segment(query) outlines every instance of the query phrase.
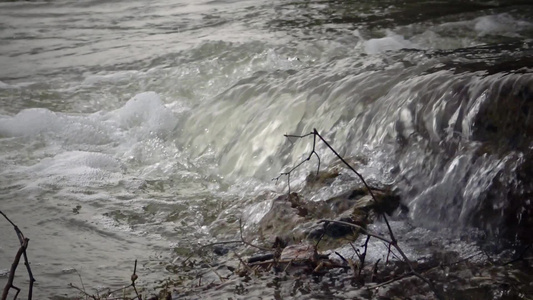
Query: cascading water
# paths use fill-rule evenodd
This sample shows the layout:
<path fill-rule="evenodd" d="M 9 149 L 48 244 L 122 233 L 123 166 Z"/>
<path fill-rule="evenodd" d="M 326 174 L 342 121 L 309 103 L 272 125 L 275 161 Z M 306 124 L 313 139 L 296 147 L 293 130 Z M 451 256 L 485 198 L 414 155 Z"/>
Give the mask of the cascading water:
<path fill-rule="evenodd" d="M 0 80 L 0 206 L 31 239 L 31 260 L 39 283 L 35 292 L 42 297 L 67 293 L 75 271 L 82 273 L 86 285 L 108 283 L 119 287 L 130 274 L 132 260 L 141 259 L 146 282 L 168 276 L 162 267 L 189 246 L 235 236 L 235 224 L 242 213 L 250 223 L 257 222 L 266 211 L 270 197 L 287 191 L 285 183 L 270 180 L 305 157 L 311 149 L 310 141 L 287 141 L 285 133 L 305 134 L 316 128 L 343 156 L 362 162 L 357 167 L 370 182 L 393 185 L 409 210 L 408 219 L 417 226 L 433 230 L 479 228 L 490 235 L 528 241 L 527 226 L 531 224 L 531 107 L 533 91 L 533 25 L 531 4 L 515 1 L 488 4 L 480 3 L 408 1 L 402 5 L 388 1 L 357 3 L 278 1 L 266 4 L 261 1 L 209 2 L 165 1 L 151 5 L 138 1 L 118 1 L 112 6 L 96 1 L 85 4 L 65 2 L 31 3 L 0 3 Z M 0 227 L 0 284 L 4 282 L 17 241 L 9 226 Z M 343 191 L 352 183 L 334 182 L 331 190 L 314 196 L 314 200 Z M 324 169 L 335 160 L 321 143 L 318 147 Z M 296 187 L 315 166 L 308 164 L 292 178 Z"/>

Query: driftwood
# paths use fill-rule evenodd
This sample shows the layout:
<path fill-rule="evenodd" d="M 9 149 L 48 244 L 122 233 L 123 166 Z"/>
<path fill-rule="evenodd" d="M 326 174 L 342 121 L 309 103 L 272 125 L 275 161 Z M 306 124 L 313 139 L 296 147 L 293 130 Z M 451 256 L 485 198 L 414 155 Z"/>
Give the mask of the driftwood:
<path fill-rule="evenodd" d="M 11 267 L 9 274 L 8 281 L 5 286 L 3 291 L 1 300 L 6 300 L 11 289 L 17 290 L 13 299 L 16 300 L 20 292 L 20 288 L 16 287 L 13 282 L 14 282 L 15 273 L 21 258 L 21 255 L 24 259 L 24 265 L 25 265 L 30 279 L 28 293 L 28 300 L 32 300 L 33 286 L 34 282 L 36 281 L 31 270 L 30 264 L 27 255 L 26 251 L 28 247 L 29 239 L 25 237 L 21 230 L 0 210 L 0 213 L 13 227 L 16 233 L 20 243 L 20 247 L 16 255 Z"/>

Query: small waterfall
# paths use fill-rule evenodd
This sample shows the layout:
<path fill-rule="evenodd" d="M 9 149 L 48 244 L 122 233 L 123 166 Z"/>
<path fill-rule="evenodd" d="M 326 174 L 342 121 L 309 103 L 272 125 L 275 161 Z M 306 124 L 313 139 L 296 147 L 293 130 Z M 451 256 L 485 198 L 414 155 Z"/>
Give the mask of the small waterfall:
<path fill-rule="evenodd" d="M 254 63 L 275 61 L 276 71 L 258 72 L 228 88 L 210 101 L 195 108 L 185 123 L 182 143 L 195 155 L 213 154 L 213 162 L 224 177 L 237 178 L 251 176 L 267 180 L 276 176 L 284 167 L 296 163 L 310 151 L 310 143 L 290 143 L 283 137 L 284 133 L 306 134 L 317 127 L 345 157 L 365 155 L 370 160 L 366 176 L 382 181 L 387 180 L 397 187 L 410 211 L 410 218 L 420 225 L 432 228 L 476 226 L 498 236 L 505 231 L 504 223 L 514 227 L 520 224 L 520 212 L 529 209 L 519 195 L 530 191 L 529 180 L 516 172 L 529 163 L 532 127 L 531 114 L 533 77 L 530 73 L 503 71 L 493 73 L 479 70 L 479 64 L 473 64 L 470 70 L 457 70 L 453 67 L 458 50 L 446 53 L 415 50 L 402 50 L 393 54 L 369 55 L 361 51 L 362 47 L 344 58 L 312 65 L 297 60 L 289 61 L 279 55 L 262 53 L 254 58 Z M 483 49 L 474 48 L 459 50 L 472 56 L 482 56 Z M 323 150 L 324 162 L 332 162 L 333 156 Z M 491 68 L 490 63 L 485 63 L 485 69 Z"/>

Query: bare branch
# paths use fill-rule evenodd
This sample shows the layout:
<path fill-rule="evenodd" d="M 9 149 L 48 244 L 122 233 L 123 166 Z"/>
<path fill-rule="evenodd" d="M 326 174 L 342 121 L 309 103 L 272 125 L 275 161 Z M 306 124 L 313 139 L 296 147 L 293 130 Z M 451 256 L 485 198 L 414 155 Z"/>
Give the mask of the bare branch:
<path fill-rule="evenodd" d="M 85 295 L 85 298 L 86 300 L 89 295 L 86 292 L 85 286 L 81 275 L 76 269 L 75 271 L 78 276 L 79 277 L 82 288 L 82 290 Z"/>
<path fill-rule="evenodd" d="M 17 290 L 16 294 L 14 298 L 15 299 L 16 299 L 20 291 L 21 290 L 13 285 L 14 277 L 15 273 L 21 257 L 23 253 L 27 247 L 29 240 L 30 239 L 25 238 L 23 242 L 16 255 L 11 267 L 8 279 L 8 281 L 5 286 L 2 297 L 2 300 L 6 300 L 10 289 L 12 288 Z"/>
<path fill-rule="evenodd" d="M 13 282 L 16 269 L 20 260 L 20 256 L 22 255 L 24 259 L 24 264 L 27 270 L 30 279 L 28 293 L 28 300 L 32 300 L 33 289 L 33 285 L 36 280 L 33 275 L 27 255 L 26 251 L 28 246 L 29 240 L 24 235 L 17 225 L 8 218 L 1 210 L 0 213 L 13 227 L 16 233 L 20 243 L 20 247 L 17 253 L 11 269 L 9 275 L 9 279 L 4 288 L 1 300 L 6 300 L 10 289 L 12 288 L 17 290 L 16 294 L 14 298 L 15 300 L 20 292 L 20 289 L 14 286 Z"/>
<path fill-rule="evenodd" d="M 371 237 L 370 235 L 367 235 L 367 237 L 364 244 L 364 250 L 362 254 L 360 256 L 359 254 L 360 263 L 361 261 L 361 266 L 359 270 L 359 277 L 361 274 L 362 270 L 364 267 L 365 260 L 367 252 L 368 246 L 369 241 Z"/>
<path fill-rule="evenodd" d="M 84 289 L 78 287 L 71 283 L 69 283 L 68 286 L 77 290 L 85 296 L 85 299 L 87 299 L 87 297 L 90 297 L 94 299 L 97 298 L 89 294 L 85 291 L 85 288 L 82 288 Z"/>
<path fill-rule="evenodd" d="M 289 135 L 285 134 L 284 136 L 288 138 L 304 138 L 313 135 L 313 145 L 312 150 L 308 156 L 308 157 L 303 160 L 292 168 L 289 171 L 280 173 L 281 174 L 277 177 L 272 179 L 277 181 L 283 176 L 287 176 L 288 192 L 289 196 L 291 194 L 290 183 L 290 174 L 295 170 L 298 168 L 307 161 L 309 161 L 313 155 L 313 154 L 317 157 L 318 163 L 317 172 L 317 176 L 318 176 L 320 168 L 321 162 L 320 156 L 318 154 L 315 150 L 316 144 L 316 138 L 317 134 L 314 133 L 316 132 L 312 132 L 304 135 Z"/>
<path fill-rule="evenodd" d="M 137 258 L 134 263 L 134 269 L 133 273 L 131 277 L 131 285 L 133 288 L 135 292 L 138 299 L 138 300 L 142 300 L 141 296 L 139 295 L 135 285 L 135 281 L 137 280 L 138 276 L 136 274 L 137 262 Z"/>
<path fill-rule="evenodd" d="M 363 176 L 358 172 L 341 156 L 338 153 L 318 132 L 315 128 L 313 133 L 321 139 L 322 141 L 336 156 L 338 158 L 352 171 L 357 175 L 371 196 L 375 202 L 375 203 L 379 203 L 378 202 L 372 190 L 365 180 Z M 381 214 L 388 228 L 391 239 L 395 244 L 396 240 L 393 232 L 387 218 L 386 218 L 385 214 Z"/>
<path fill-rule="evenodd" d="M 370 232 L 365 228 L 358 225 L 346 222 L 329 220 L 320 220 L 319 223 L 326 223 L 326 227 L 330 223 L 336 223 L 354 227 L 357 228 L 367 235 L 368 237 L 365 243 L 365 251 L 362 256 L 356 253 L 363 264 L 364 262 L 364 257 L 366 253 L 367 246 L 369 237 L 374 237 L 388 244 L 389 251 L 388 256 L 392 247 L 394 247 L 399 253 L 411 271 L 411 273 L 422 280 L 427 283 L 438 299 L 444 299 L 444 297 L 440 291 L 436 289 L 432 282 L 424 277 L 414 269 L 412 264 L 406 255 L 398 245 L 396 238 L 385 214 L 381 212 L 381 214 L 389 232 L 390 240 L 380 235 Z M 288 176 L 289 194 L 290 196 L 290 173 L 307 161 L 309 161 L 313 154 L 315 154 L 319 161 L 319 168 L 320 166 L 320 159 L 318 154 L 315 150 L 316 144 L 316 136 L 334 153 L 336 157 L 344 163 L 350 170 L 356 174 L 363 184 L 376 204 L 378 201 L 369 185 L 367 183 L 363 176 L 352 167 L 318 132 L 315 127 L 312 132 L 304 135 L 284 135 L 288 138 L 293 137 L 298 138 L 302 138 L 313 135 L 313 147 L 311 152 L 308 157 L 287 172 L 281 173 L 277 179 L 284 175 Z"/>
<path fill-rule="evenodd" d="M 303 135 L 291 135 L 285 134 L 284 136 L 288 138 L 304 138 L 308 136 L 316 134 L 314 132 L 310 132 L 310 133 Z"/>

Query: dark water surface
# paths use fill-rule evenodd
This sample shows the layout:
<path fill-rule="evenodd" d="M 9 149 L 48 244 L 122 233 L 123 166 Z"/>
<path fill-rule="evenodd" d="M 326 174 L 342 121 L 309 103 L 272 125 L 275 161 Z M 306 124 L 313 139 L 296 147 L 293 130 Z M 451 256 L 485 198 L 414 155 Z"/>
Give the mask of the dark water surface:
<path fill-rule="evenodd" d="M 219 240 L 234 239 L 239 217 L 246 220 L 253 237 L 253 226 L 265 215 L 274 196 L 287 191 L 286 184 L 270 180 L 309 154 L 310 142 L 288 142 L 283 133 L 309 133 L 316 127 L 342 155 L 362 162 L 357 167 L 369 182 L 394 185 L 409 210 L 407 217 L 395 221 L 398 228 L 407 222 L 436 236 L 437 232 L 476 231 L 475 236 L 527 240 L 532 218 L 533 104 L 533 6 L 527 1 L 260 1 L 136 1 L 0 2 L 0 208 L 31 238 L 29 255 L 37 281 L 36 300 L 72 292 L 67 283 L 77 281 L 80 272 L 86 286 L 98 287 L 126 285 L 136 258 L 143 284 L 171 276 L 166 267 L 186 248 Z M 15 234 L 6 221 L 0 227 L 0 285 L 4 285 L 17 245 Z M 350 173 L 309 199 L 318 201 L 347 190 L 355 183 L 345 182 Z M 293 176 L 293 190 L 301 187 L 308 170 L 315 168 L 310 164 Z M 335 158 L 322 146 L 318 148 L 325 169 Z M 470 244 L 451 243 L 460 251 L 469 252 Z M 416 244 L 405 243 L 410 255 L 417 256 Z M 16 279 L 24 286 L 27 279 L 21 269 Z M 256 294 L 270 293 L 266 288 Z"/>

